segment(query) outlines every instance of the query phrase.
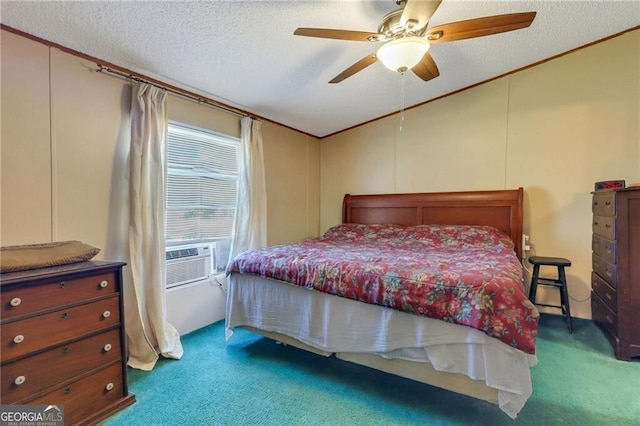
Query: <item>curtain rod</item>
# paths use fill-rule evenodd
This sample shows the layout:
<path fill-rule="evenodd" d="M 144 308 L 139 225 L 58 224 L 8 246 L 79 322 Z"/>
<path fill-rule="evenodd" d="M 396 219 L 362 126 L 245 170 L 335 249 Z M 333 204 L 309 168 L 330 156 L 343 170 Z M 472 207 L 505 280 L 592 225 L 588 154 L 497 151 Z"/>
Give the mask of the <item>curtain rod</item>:
<path fill-rule="evenodd" d="M 246 116 L 254 118 L 251 114 L 225 105 L 222 105 L 205 97 L 173 87 L 168 85 L 157 83 L 140 75 L 130 72 L 125 72 L 108 67 L 97 62 L 98 69 L 94 70 L 97 72 L 111 74 L 125 79 L 148 84 L 166 91 L 170 93 L 193 101 L 199 104 L 203 104 L 216 109 L 242 117 Z"/>

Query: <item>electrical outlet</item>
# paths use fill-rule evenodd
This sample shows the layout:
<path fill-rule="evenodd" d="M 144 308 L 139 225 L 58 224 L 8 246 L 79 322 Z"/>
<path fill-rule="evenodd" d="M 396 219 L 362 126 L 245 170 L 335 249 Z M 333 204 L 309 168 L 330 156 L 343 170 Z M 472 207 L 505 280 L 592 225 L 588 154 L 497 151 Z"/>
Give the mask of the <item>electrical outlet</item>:
<path fill-rule="evenodd" d="M 531 250 L 531 246 L 529 244 L 529 240 L 530 236 L 526 234 L 522 234 L 522 247 L 523 255 L 527 254 L 525 253 Z"/>

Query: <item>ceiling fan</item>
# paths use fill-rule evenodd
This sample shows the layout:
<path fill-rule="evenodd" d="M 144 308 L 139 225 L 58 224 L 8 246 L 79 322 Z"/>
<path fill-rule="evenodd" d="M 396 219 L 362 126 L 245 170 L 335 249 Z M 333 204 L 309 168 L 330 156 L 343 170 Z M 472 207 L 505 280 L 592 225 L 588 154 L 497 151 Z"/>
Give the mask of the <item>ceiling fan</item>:
<path fill-rule="evenodd" d="M 536 16 L 536 12 L 513 13 L 472 19 L 427 28 L 427 24 L 443 0 L 394 0 L 400 8 L 385 15 L 379 24 L 377 33 L 347 30 L 316 28 L 297 28 L 293 35 L 353 41 L 376 42 L 385 42 L 378 50 L 355 63 L 333 78 L 329 83 L 338 83 L 364 69 L 379 60 L 389 69 L 403 73 L 410 69 L 422 80 L 427 81 L 439 76 L 438 68 L 428 51 L 430 44 L 434 44 L 491 35 L 529 27 Z"/>

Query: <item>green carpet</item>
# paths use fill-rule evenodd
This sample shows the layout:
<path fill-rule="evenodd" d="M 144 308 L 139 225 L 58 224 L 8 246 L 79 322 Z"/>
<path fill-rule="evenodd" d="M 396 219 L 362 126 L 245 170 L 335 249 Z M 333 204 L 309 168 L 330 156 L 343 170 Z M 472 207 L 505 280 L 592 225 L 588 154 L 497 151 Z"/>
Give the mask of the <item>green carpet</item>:
<path fill-rule="evenodd" d="M 127 425 L 445 425 L 640 425 L 640 359 L 629 362 L 617 361 L 610 346 L 599 329 L 591 321 L 574 319 L 574 334 L 568 334 L 562 317 L 543 314 L 537 346 L 539 364 L 532 368 L 534 392 L 516 420 L 512 420 L 494 405 L 409 380 L 400 378 L 333 358 L 326 358 L 274 342 L 243 330 L 237 330 L 228 345 L 224 340 L 224 323 L 220 322 L 183 336 L 184 356 L 182 360 L 160 360 L 152 373 L 129 369 L 129 388 L 137 396 L 137 402 L 104 422 L 106 426 Z"/>

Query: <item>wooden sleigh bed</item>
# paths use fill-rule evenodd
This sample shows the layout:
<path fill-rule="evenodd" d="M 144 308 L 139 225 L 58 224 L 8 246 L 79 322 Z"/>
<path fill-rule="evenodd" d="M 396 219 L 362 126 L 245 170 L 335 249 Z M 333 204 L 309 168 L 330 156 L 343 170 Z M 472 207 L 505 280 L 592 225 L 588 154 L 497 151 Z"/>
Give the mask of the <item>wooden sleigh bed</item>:
<path fill-rule="evenodd" d="M 476 329 L 385 307 L 314 291 L 278 279 L 261 277 L 256 273 L 230 271 L 226 316 L 227 340 L 232 336 L 234 327 L 241 327 L 275 340 L 325 356 L 334 355 L 338 358 L 497 404 L 510 417 L 514 419 L 532 392 L 529 368 L 538 362 L 534 351 L 523 352 Z M 394 224 L 409 227 L 416 225 L 469 225 L 490 226 L 504 233 L 513 244 L 512 255 L 518 264 L 522 249 L 523 189 L 508 190 L 434 193 L 364 195 L 345 195 L 343 203 L 343 224 Z M 402 349 L 377 343 L 391 335 L 408 338 Z M 416 355 L 412 333 L 417 336 L 420 355 Z M 325 330 L 336 330 L 336 323 L 340 328 L 335 339 Z M 535 318 L 534 342 L 537 329 L 537 310 L 531 305 Z M 383 331 L 381 337 L 370 330 L 375 327 Z M 342 346 L 345 341 L 363 341 L 357 344 Z M 319 322 L 322 330 L 316 329 Z"/>

